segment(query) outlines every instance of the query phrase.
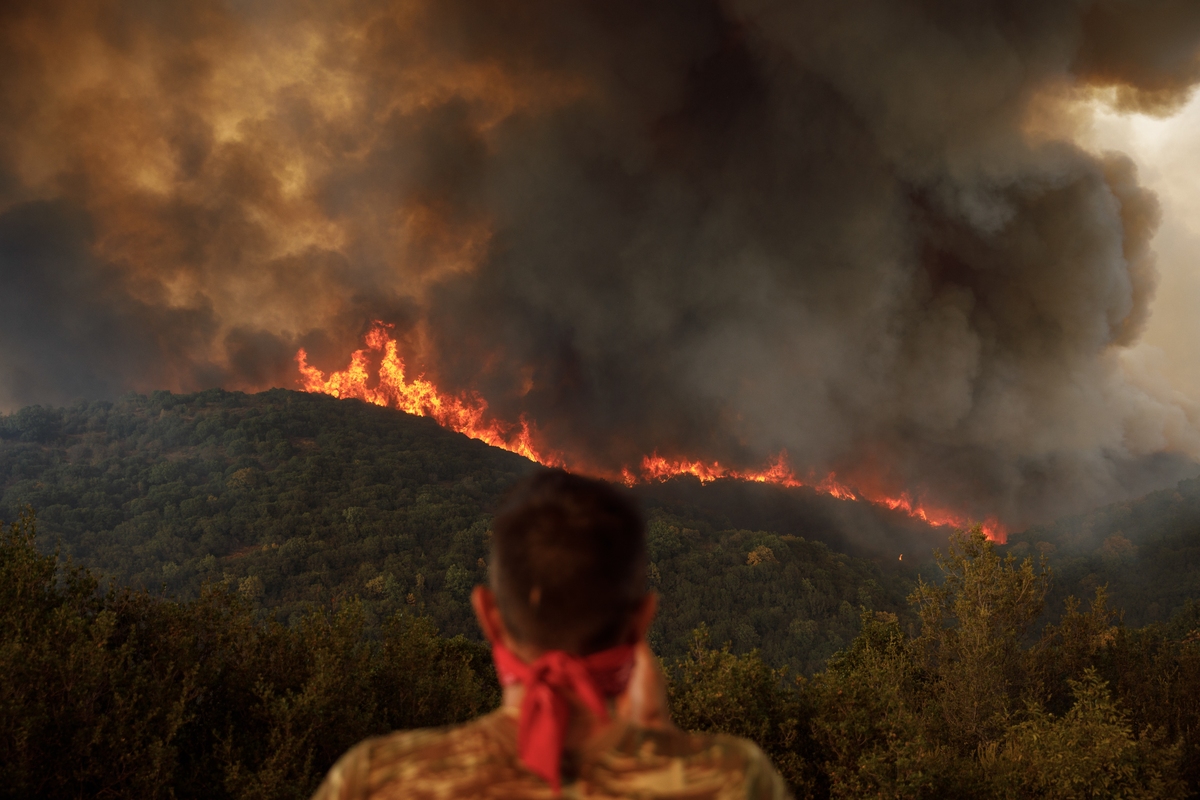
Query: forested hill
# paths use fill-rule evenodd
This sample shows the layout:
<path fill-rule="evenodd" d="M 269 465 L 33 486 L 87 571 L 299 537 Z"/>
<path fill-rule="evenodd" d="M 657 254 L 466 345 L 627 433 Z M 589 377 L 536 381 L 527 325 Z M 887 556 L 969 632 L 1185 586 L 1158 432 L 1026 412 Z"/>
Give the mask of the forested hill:
<path fill-rule="evenodd" d="M 454 723 L 494 707 L 499 695 L 485 647 L 453 634 L 477 637 L 466 594 L 485 575 L 490 514 L 504 488 L 536 465 L 407 415 L 357 402 L 279 390 L 251 396 L 215 391 L 185 396 L 164 393 L 62 409 L 31 408 L 0 418 L 0 517 L 12 519 L 33 505 L 41 535 L 27 514 L 0 534 L 0 761 L 0 796 L 306 798 L 335 759 L 355 742 L 393 729 Z M 664 657 L 673 718 L 682 728 L 747 735 L 768 752 L 798 797 L 1200 797 L 1200 603 L 1187 603 L 1168 625 L 1120 626 L 1102 600 L 1081 607 L 1043 599 L 1109 582 L 1128 620 L 1155 603 L 1160 618 L 1195 590 L 1200 481 L 1015 536 L 1007 549 L 965 532 L 912 595 L 911 561 L 843 555 L 805 535 L 852 534 L 838 524 L 863 520 L 886 537 L 896 522 L 872 510 L 753 485 L 674 482 L 638 490 L 649 509 L 650 580 L 663 599 L 651 642 Z M 166 591 L 168 599 L 118 588 L 101 592 L 89 576 L 36 552 L 55 547 L 122 584 Z M 1057 572 L 1053 581 L 1033 563 L 1003 560 L 1003 550 L 1048 557 Z M 776 520 L 775 532 L 737 527 L 754 520 Z"/>
<path fill-rule="evenodd" d="M 0 471 L 3 488 L 0 515 L 11 520 L 27 505 L 35 508 L 44 543 L 58 542 L 70 557 L 124 583 L 190 597 L 204 580 L 236 579 L 245 593 L 287 613 L 310 603 L 327 603 L 338 594 L 363 589 L 382 572 L 396 577 L 381 583 L 382 594 L 407 595 L 473 579 L 487 520 L 486 509 L 504 487 L 532 467 L 525 459 L 460 436 L 448 435 L 432 421 L 352 402 L 280 390 L 253 396 L 212 391 L 187 397 L 163 393 L 66 409 L 27 408 L 4 419 Z"/>
<path fill-rule="evenodd" d="M 1097 587 L 1107 587 L 1112 605 L 1123 612 L 1129 625 L 1142 625 L 1170 618 L 1190 601 L 1200 600 L 1200 477 L 1181 481 L 1176 487 L 1154 492 L 1136 500 L 1108 505 L 1083 515 L 1062 518 L 1049 525 L 1036 526 L 1009 538 L 1009 550 L 1019 557 L 1045 555 L 1055 574 L 1050 600 L 1052 604 L 1070 594 L 1082 597 L 1091 596 Z"/>
<path fill-rule="evenodd" d="M 281 390 L 252 395 L 215 390 L 183 396 L 163 392 L 60 409 L 28 408 L 0 418 L 0 519 L 14 520 L 29 505 L 37 512 L 40 542 L 123 584 L 193 598 L 205 581 L 225 582 L 283 621 L 294 620 L 310 607 L 329 607 L 350 596 L 362 597 L 369 620 L 380 621 L 405 608 L 430 616 L 445 634 L 476 634 L 466 595 L 485 575 L 490 513 L 505 487 L 536 466 L 525 459 L 442 429 L 429 420 L 362 403 Z M 912 577 L 894 565 L 840 554 L 809 538 L 803 519 L 777 533 L 737 529 L 728 516 L 650 495 L 651 580 L 664 598 L 654 642 L 667 655 L 683 653 L 697 624 L 707 624 L 716 643 L 729 641 L 739 652 L 759 647 L 768 661 L 811 672 L 854 637 L 862 608 L 903 612 Z M 816 514 L 818 535 L 831 533 L 828 512 Z"/>

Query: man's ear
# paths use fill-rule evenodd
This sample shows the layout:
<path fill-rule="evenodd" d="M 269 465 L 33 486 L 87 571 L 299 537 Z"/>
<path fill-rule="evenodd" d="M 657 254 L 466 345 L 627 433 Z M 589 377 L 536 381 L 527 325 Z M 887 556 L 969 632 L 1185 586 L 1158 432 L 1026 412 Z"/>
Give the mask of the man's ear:
<path fill-rule="evenodd" d="M 494 593 L 487 586 L 477 585 L 473 590 L 471 596 L 471 602 L 481 629 L 488 641 L 494 643 L 503 643 L 509 638 L 496 602 Z"/>
<path fill-rule="evenodd" d="M 632 616 L 630 627 L 632 641 L 637 642 L 644 640 L 657 611 L 658 595 L 652 591 L 647 593 L 639 603 Z"/>

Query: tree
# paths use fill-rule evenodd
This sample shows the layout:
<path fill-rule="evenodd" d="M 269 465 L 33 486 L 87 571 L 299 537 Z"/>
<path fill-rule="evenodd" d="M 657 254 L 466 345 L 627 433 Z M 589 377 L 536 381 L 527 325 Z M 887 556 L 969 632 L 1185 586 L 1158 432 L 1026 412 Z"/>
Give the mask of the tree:
<path fill-rule="evenodd" d="M 1014 701 L 1027 686 L 1026 655 L 1022 649 L 1023 639 L 1042 611 L 1051 576 L 1044 562 L 1037 568 L 1030 557 L 1018 562 L 1013 555 L 1002 558 L 978 526 L 952 536 L 947 552 L 934 554 L 944 579 L 939 585 L 922 581 L 909 599 L 920 617 L 921 633 L 914 643 L 920 661 L 930 680 L 930 700 L 936 708 L 937 737 L 962 752 L 974 752 L 982 743 L 995 740 L 1006 726 Z"/>
<path fill-rule="evenodd" d="M 1168 800 L 1187 796 L 1186 788 L 1178 776 L 1179 744 L 1167 745 L 1159 733 L 1135 737 L 1126 713 L 1114 703 L 1106 684 L 1089 667 L 1079 680 L 1068 680 L 1075 701 L 1065 714 L 1056 718 L 1037 705 L 1029 709 L 1028 719 L 1010 728 L 1003 744 L 993 743 L 981 752 L 981 762 L 992 778 L 998 796 L 1015 798 L 1042 797 L 1051 800 L 1085 800 L 1089 798 L 1127 798 L 1131 800 Z"/>
<path fill-rule="evenodd" d="M 747 738 L 757 743 L 774 762 L 798 796 L 808 796 L 820 790 L 821 777 L 816 767 L 814 742 L 805 721 L 812 716 L 812 710 L 805 705 L 805 694 L 793 687 L 803 686 L 803 678 L 788 680 L 786 668 L 773 669 L 765 665 L 756 650 L 740 656 L 731 653 L 728 646 L 718 650 L 710 647 L 708 631 L 702 627 L 693 634 L 692 648 L 686 657 L 677 660 L 668 671 L 668 696 L 674 723 L 686 730 L 728 734 Z"/>
<path fill-rule="evenodd" d="M 88 572 L 36 551 L 34 518 L 28 514 L 0 532 L 0 682 L 0 796 L 53 798 L 102 797 L 307 798 L 336 758 L 361 739 L 399 728 L 443 725 L 463 721 L 497 706 L 500 692 L 485 647 L 461 638 L 442 638 L 429 620 L 400 614 L 385 622 L 378 636 L 368 635 L 361 602 L 349 599 L 334 610 L 314 610 L 290 626 L 259 618 L 247 599 L 226 583 L 207 585 L 196 600 L 181 602 L 113 586 L 102 588 Z"/>

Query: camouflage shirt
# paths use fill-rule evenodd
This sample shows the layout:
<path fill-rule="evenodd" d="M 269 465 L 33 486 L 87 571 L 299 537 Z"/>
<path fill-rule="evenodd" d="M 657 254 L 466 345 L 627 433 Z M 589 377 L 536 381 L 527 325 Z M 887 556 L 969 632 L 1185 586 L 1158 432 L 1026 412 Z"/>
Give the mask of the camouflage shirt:
<path fill-rule="evenodd" d="M 517 714 L 504 708 L 466 724 L 447 728 L 400 732 L 364 741 L 347 752 L 330 771 L 312 800 L 392 800 L 396 798 L 435 799 L 469 797 L 501 799 L 553 798 L 551 786 L 521 765 L 517 750 Z M 788 797 L 784 781 L 758 747 L 745 740 L 729 736 L 689 734 L 676 730 L 651 730 L 620 722 L 580 752 L 564 755 L 562 798 L 686 798 L 690 800 L 774 799 Z"/>

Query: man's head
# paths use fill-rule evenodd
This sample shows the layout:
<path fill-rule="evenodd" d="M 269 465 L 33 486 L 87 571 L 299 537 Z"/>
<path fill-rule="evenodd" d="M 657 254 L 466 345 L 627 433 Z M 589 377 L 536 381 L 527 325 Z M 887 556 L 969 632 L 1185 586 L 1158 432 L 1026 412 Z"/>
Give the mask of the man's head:
<path fill-rule="evenodd" d="M 523 480 L 511 490 L 494 518 L 490 593 L 477 589 L 475 604 L 486 633 L 494 639 L 499 634 L 487 617 L 493 604 L 509 636 L 515 641 L 540 650 L 559 649 L 579 654 L 595 652 L 641 636 L 653 613 L 653 602 L 645 590 L 646 558 L 644 522 L 635 506 L 610 484 L 550 469 Z"/>

